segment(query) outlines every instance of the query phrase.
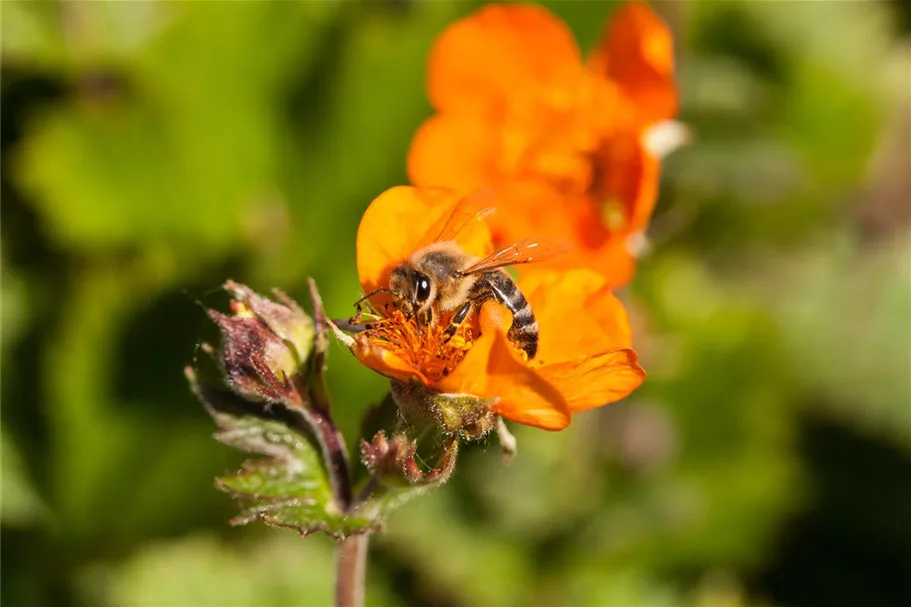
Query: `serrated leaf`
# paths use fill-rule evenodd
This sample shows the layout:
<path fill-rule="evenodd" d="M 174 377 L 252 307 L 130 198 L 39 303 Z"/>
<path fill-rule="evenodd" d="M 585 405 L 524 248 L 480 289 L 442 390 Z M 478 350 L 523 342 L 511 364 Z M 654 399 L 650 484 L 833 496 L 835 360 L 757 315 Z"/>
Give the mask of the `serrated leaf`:
<path fill-rule="evenodd" d="M 225 444 L 249 452 L 269 456 L 265 458 L 246 461 L 237 473 L 216 478 L 216 486 L 236 498 L 244 510 L 230 523 L 240 525 L 258 520 L 272 526 L 293 528 L 303 536 L 320 531 L 338 539 L 375 530 L 379 524 L 372 518 L 343 512 L 335 500 L 330 479 L 314 440 L 307 432 L 308 425 L 303 412 L 280 405 L 268 405 L 246 401 L 228 390 L 200 383 L 194 371 L 187 371 L 188 378 L 194 391 L 203 402 L 220 428 L 214 438 Z"/>
<path fill-rule="evenodd" d="M 325 492 L 326 488 L 315 475 L 303 474 L 296 474 L 292 468 L 296 465 L 292 462 L 283 462 L 272 460 L 252 460 L 245 463 L 241 471 L 234 475 L 218 478 L 216 482 L 221 488 L 243 497 L 265 500 L 278 500 L 294 498 L 300 495 L 310 495 L 303 502 L 314 505 L 331 500 L 331 495 Z"/>
<path fill-rule="evenodd" d="M 308 453 L 315 460 L 300 468 L 297 461 L 257 460 L 246 462 L 241 471 L 234 475 L 216 479 L 216 486 L 234 495 L 244 507 L 243 514 L 231 520 L 232 524 L 239 525 L 258 520 L 272 526 L 293 528 L 304 536 L 319 530 L 338 539 L 374 530 L 378 527 L 378 523 L 368 517 L 342 514 L 335 505 L 328 482 L 312 446 Z"/>

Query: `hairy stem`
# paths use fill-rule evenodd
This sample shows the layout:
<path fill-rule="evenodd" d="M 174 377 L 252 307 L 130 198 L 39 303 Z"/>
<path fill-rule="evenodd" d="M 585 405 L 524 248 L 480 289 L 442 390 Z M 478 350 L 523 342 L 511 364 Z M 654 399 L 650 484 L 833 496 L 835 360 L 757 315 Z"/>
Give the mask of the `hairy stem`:
<path fill-rule="evenodd" d="M 352 535 L 339 542 L 337 550 L 337 563 L 335 593 L 335 607 L 362 607 L 364 600 L 364 593 L 366 566 L 366 561 L 368 546 L 368 534 Z"/>
<path fill-rule="evenodd" d="M 352 491 L 347 449 L 343 437 L 336 427 L 331 415 L 331 400 L 324 380 L 325 362 L 328 345 L 327 325 L 323 305 L 315 281 L 311 278 L 309 282 L 314 311 L 315 335 L 316 339 L 312 364 L 314 372 L 306 393 L 311 409 L 307 412 L 323 453 L 335 497 L 341 510 L 346 513 L 352 506 Z"/>
<path fill-rule="evenodd" d="M 352 506 L 352 491 L 347 449 L 343 437 L 335 426 L 331 416 L 326 408 L 318 401 L 311 401 L 313 405 L 311 410 L 303 412 L 309 423 L 316 437 L 324 458 L 333 493 L 340 510 L 347 512 Z"/>

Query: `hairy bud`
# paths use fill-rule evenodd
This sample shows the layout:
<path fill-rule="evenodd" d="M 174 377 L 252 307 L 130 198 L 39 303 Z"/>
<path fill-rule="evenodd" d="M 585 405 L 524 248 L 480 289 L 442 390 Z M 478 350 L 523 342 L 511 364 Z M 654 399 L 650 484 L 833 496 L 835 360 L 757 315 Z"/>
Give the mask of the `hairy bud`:
<path fill-rule="evenodd" d="M 280 304 L 259 295 L 243 285 L 229 281 L 224 286 L 235 298 L 230 304 L 234 315 L 228 316 L 212 309 L 208 313 L 222 333 L 222 345 L 218 355 L 226 380 L 231 389 L 242 397 L 300 407 L 303 401 L 294 380 L 302 373 L 312 351 L 315 332 L 313 321 L 295 302 L 279 291 L 275 292 Z"/>
<path fill-rule="evenodd" d="M 445 441 L 436 464 L 430 471 L 423 471 L 416 460 L 417 442 L 409 438 L 403 433 L 394 433 L 391 438 L 387 438 L 383 430 L 376 434 L 371 442 L 362 441 L 361 448 L 362 461 L 367 468 L 386 485 L 396 487 L 440 484 L 448 480 L 454 470 L 458 451 L 458 440 L 453 437 Z"/>

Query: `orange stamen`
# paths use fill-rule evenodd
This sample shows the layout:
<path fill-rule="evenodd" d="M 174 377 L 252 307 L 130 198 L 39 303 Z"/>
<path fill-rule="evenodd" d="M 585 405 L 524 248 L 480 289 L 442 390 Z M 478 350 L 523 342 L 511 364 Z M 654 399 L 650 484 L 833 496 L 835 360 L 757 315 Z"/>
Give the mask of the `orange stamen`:
<path fill-rule="evenodd" d="M 473 343 L 472 329 L 469 322 L 461 324 L 451 338 L 445 334 L 445 330 L 453 313 L 445 314 L 439 324 L 423 325 L 419 328 L 414 317 L 408 318 L 396 307 L 390 314 L 371 323 L 372 327 L 361 334 L 374 346 L 388 351 L 403 360 L 426 377 L 431 384 L 437 383 L 457 367 Z"/>

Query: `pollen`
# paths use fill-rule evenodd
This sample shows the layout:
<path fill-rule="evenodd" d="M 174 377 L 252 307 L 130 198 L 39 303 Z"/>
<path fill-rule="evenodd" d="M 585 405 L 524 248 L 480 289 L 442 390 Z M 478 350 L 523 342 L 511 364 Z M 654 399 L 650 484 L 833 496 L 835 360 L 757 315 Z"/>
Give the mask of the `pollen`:
<path fill-rule="evenodd" d="M 462 323 L 451 337 L 445 332 L 452 314 L 445 314 L 439 323 L 419 326 L 414 317 L 408 317 L 396 307 L 388 316 L 378 319 L 364 335 L 372 344 L 397 356 L 419 371 L 432 383 L 436 383 L 448 375 L 457 367 L 473 344 L 474 337 L 470 322 Z"/>
<path fill-rule="evenodd" d="M 254 315 L 251 309 L 243 302 L 236 300 L 232 300 L 229 305 L 231 310 L 237 317 L 244 318 L 253 317 Z"/>

